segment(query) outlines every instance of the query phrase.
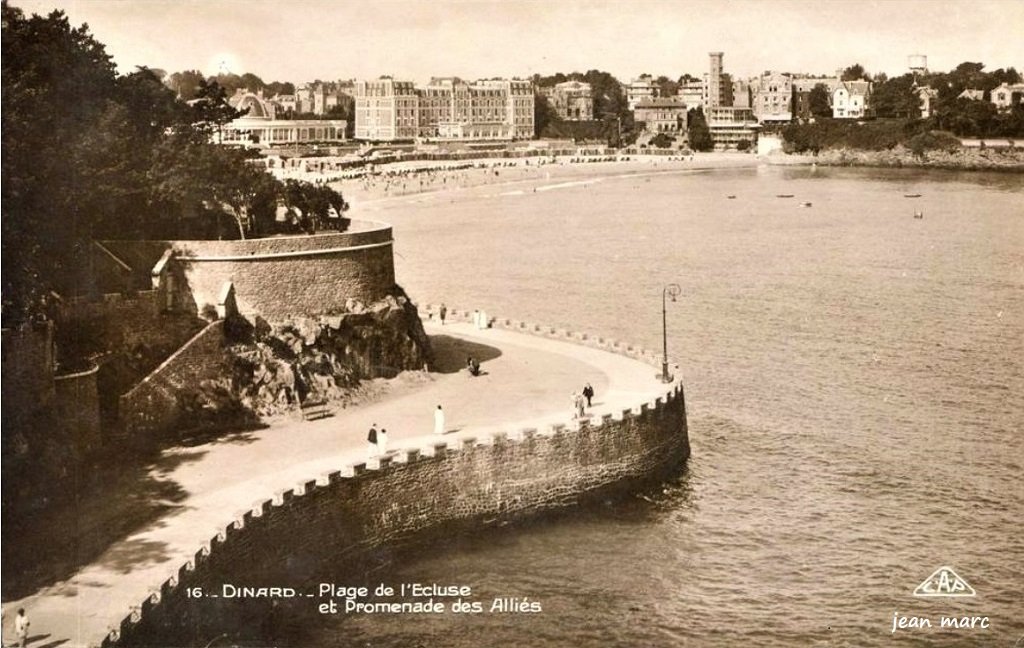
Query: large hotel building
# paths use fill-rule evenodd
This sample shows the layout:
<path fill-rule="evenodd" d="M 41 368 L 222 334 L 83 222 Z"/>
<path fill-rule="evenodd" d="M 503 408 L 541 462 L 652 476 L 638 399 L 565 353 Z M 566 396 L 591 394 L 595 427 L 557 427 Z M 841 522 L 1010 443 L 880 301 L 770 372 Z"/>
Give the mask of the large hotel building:
<path fill-rule="evenodd" d="M 534 91 L 531 81 L 498 79 L 469 82 L 452 77 L 432 79 L 428 85 L 416 87 L 412 82 L 383 78 L 373 81 L 355 82 L 355 139 L 378 141 L 410 140 L 416 138 L 446 140 L 503 140 L 528 139 L 534 137 Z"/>

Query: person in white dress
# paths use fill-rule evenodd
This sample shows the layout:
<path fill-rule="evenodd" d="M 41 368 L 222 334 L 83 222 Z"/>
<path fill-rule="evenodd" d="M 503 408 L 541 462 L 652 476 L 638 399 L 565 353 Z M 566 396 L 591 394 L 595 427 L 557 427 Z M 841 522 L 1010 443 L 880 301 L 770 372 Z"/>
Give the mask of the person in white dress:
<path fill-rule="evenodd" d="M 383 456 L 387 454 L 388 438 L 388 433 L 386 429 L 382 428 L 378 434 L 377 441 L 378 450 L 380 455 Z"/>
<path fill-rule="evenodd" d="M 445 434 L 445 414 L 441 405 L 438 405 L 436 410 L 434 412 L 434 434 Z"/>

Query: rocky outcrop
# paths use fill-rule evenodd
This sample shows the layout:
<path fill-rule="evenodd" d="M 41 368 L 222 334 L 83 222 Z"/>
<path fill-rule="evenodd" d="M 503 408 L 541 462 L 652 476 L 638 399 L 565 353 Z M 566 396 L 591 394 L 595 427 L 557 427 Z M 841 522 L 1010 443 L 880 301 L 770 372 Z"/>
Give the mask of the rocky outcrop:
<path fill-rule="evenodd" d="M 1019 172 L 1024 171 L 1024 150 L 1019 149 L 975 148 L 963 148 L 952 151 L 930 150 L 917 154 L 902 145 L 898 145 L 891 149 L 877 151 L 846 148 L 828 149 L 820 151 L 817 155 L 788 155 L 770 156 L 770 162 L 775 163 L 775 158 L 780 158 L 779 162 L 795 161 L 806 164 L 813 163 L 824 166 L 856 166 L 898 168 L 928 168 L 962 170 L 1006 171 Z"/>
<path fill-rule="evenodd" d="M 361 380 L 380 377 L 392 378 L 402 371 L 425 369 L 431 361 L 430 345 L 416 308 L 399 288 L 397 292 L 369 306 L 349 299 L 343 313 L 315 318 L 300 318 L 272 325 L 259 319 L 252 328 L 236 326 L 229 336 L 238 340 L 227 348 L 229 370 L 222 381 L 200 390 L 211 398 L 211 407 L 227 406 L 223 399 L 235 400 L 245 410 L 260 416 L 275 414 L 302 404 L 325 402 L 345 402 Z"/>

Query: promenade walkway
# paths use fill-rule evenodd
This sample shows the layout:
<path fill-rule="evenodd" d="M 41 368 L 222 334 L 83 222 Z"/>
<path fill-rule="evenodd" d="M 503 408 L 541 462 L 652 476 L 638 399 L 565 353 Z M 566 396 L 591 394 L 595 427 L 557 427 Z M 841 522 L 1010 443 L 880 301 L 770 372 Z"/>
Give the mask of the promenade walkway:
<path fill-rule="evenodd" d="M 94 646 L 142 599 L 192 557 L 198 548 L 240 512 L 284 489 L 365 458 L 366 432 L 372 423 L 389 430 L 389 450 L 419 447 L 433 441 L 433 412 L 439 403 L 446 410 L 446 440 L 571 421 L 571 393 L 589 381 L 597 391 L 591 414 L 618 413 L 667 391 L 656 378 L 656 368 L 618 354 L 505 330 L 476 330 L 466 323 L 426 324 L 438 355 L 438 372 L 414 388 L 374 403 L 338 411 L 335 416 L 314 422 L 280 421 L 263 430 L 219 438 L 206 444 L 166 449 L 145 478 L 161 486 L 142 490 L 156 512 L 95 552 L 97 556 L 58 582 L 50 582 L 34 593 L 19 600 L 5 602 L 4 644 L 12 642 L 14 611 L 24 606 L 32 622 L 30 646 Z M 128 506 L 135 493 L 125 492 L 122 499 L 81 503 L 77 519 L 69 520 L 64 528 L 47 530 L 54 534 L 88 534 L 98 519 L 121 518 L 117 506 Z M 481 359 L 484 375 L 472 377 L 462 369 L 468 354 Z"/>

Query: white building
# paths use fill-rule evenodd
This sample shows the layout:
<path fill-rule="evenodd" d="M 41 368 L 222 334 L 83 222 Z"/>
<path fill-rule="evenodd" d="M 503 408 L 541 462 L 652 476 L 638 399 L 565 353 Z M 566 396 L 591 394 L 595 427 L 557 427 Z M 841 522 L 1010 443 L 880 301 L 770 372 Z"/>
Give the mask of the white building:
<path fill-rule="evenodd" d="M 216 136 L 219 143 L 255 148 L 261 148 L 312 145 L 335 145 L 345 142 L 347 122 L 343 120 L 280 120 L 275 118 L 275 104 L 263 98 L 262 92 L 255 93 L 240 91 L 230 100 L 230 104 L 238 110 L 248 110 L 247 114 L 223 126 Z"/>
<path fill-rule="evenodd" d="M 1013 106 L 1019 104 L 1024 103 L 1024 84 L 1009 84 L 1005 82 L 998 87 L 992 90 L 990 94 L 991 101 L 999 111 L 1009 110 Z"/>
<path fill-rule="evenodd" d="M 865 117 L 869 105 L 871 89 L 871 83 L 867 81 L 842 81 L 833 92 L 832 110 L 834 118 L 853 119 Z"/>
<path fill-rule="evenodd" d="M 629 109 L 633 111 L 638 103 L 648 101 L 658 96 L 658 89 L 652 78 L 648 75 L 641 75 L 639 78 L 633 79 L 627 88 L 627 100 Z"/>

